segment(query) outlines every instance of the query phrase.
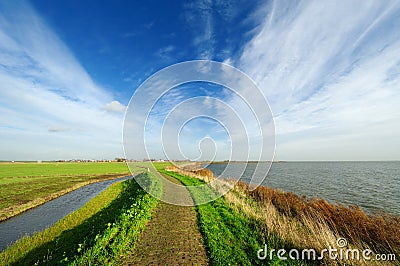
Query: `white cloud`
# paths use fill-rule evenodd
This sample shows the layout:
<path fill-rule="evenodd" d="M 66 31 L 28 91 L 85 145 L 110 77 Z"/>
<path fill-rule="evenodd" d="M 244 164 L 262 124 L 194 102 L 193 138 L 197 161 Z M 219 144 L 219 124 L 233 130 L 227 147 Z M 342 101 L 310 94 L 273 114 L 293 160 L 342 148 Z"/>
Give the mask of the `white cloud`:
<path fill-rule="evenodd" d="M 102 107 L 113 101 L 112 95 L 107 92 L 93 81 L 68 48 L 29 4 L 23 1 L 2 1 L 0 5 L 0 99 L 1 103 L 0 122 L 0 145 L 2 149 L 0 160 L 28 160 L 64 158 L 82 158 L 113 157 L 120 156 L 122 152 L 121 139 L 122 115 L 104 113 Z"/>
<path fill-rule="evenodd" d="M 385 2 L 373 1 L 316 2 L 304 1 L 296 3 L 289 1 L 275 1 L 265 7 L 268 11 L 262 22 L 258 32 L 246 46 L 238 62 L 241 68 L 255 80 L 267 97 L 274 113 L 277 132 L 277 159 L 295 159 L 299 160 L 332 159 L 338 160 L 345 159 L 400 159 L 400 152 L 392 147 L 399 147 L 400 122 L 400 70 L 400 33 L 398 29 L 400 22 L 400 4 L 396 1 Z"/>
<path fill-rule="evenodd" d="M 164 148 L 169 147 L 167 154 L 172 154 L 172 158 L 179 158 L 179 148 L 175 145 L 180 128 L 191 119 L 195 119 L 194 128 L 200 130 L 196 134 L 184 131 L 185 138 L 183 146 L 187 154 L 198 154 L 196 143 L 208 134 L 212 137 L 216 144 L 217 150 L 216 157 L 221 160 L 229 159 L 244 160 L 249 157 L 253 160 L 261 158 L 265 160 L 272 158 L 272 151 L 267 149 L 265 153 L 261 153 L 261 140 L 267 145 L 274 141 L 268 133 L 262 138 L 261 129 L 263 133 L 273 131 L 273 126 L 270 122 L 272 117 L 264 105 L 260 104 L 264 99 L 263 94 L 253 92 L 254 85 L 236 70 L 222 64 L 207 62 L 186 62 L 164 70 L 150 79 L 137 90 L 127 111 L 124 136 L 126 142 L 125 149 L 129 158 L 134 158 L 147 147 L 147 151 L 152 153 L 150 157 L 158 158 L 163 155 L 161 148 L 164 143 Z M 200 116 L 216 119 L 221 126 L 209 125 Z M 234 144 L 231 151 L 230 140 L 227 146 L 227 135 Z M 240 95 L 234 93 L 238 88 L 234 86 L 241 86 Z M 251 110 L 248 106 L 258 105 L 258 108 Z M 185 83 L 192 80 L 198 80 L 204 82 Z M 166 134 L 160 137 L 162 127 Z M 260 129 L 258 122 L 265 122 Z M 247 141 L 247 136 L 252 138 L 249 144 Z M 140 134 L 144 135 L 145 143 L 143 143 L 143 139 Z M 217 86 L 211 83 L 222 84 Z M 142 134 L 144 125 L 146 129 Z M 145 156 L 144 152 L 139 158 Z M 167 92 L 168 88 L 174 88 Z M 175 87 L 176 83 L 181 85 Z M 248 101 L 248 105 L 243 101 Z"/>
<path fill-rule="evenodd" d="M 107 111 L 121 113 L 125 112 L 126 108 L 127 107 L 123 105 L 118 101 L 113 101 L 103 106 L 103 109 Z"/>

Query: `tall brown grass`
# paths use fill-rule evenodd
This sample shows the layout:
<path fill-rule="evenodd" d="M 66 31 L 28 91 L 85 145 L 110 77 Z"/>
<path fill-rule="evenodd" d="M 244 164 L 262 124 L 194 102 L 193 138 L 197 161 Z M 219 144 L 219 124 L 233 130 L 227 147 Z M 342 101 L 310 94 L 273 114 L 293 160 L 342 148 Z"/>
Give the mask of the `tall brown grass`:
<path fill-rule="evenodd" d="M 209 169 L 186 170 L 178 168 L 168 170 L 201 179 L 207 182 L 212 180 L 211 185 L 218 190 L 233 187 L 224 197 L 233 209 L 242 212 L 258 222 L 260 226 L 259 230 L 263 231 L 266 238 L 271 238 L 275 235 L 297 248 L 313 248 L 318 251 L 330 247 L 337 247 L 336 241 L 343 236 L 349 243 L 347 248 L 357 248 L 361 252 L 367 248 L 373 250 L 375 254 L 395 254 L 396 258 L 400 258 L 400 217 L 393 216 L 384 213 L 376 214 L 367 214 L 359 206 L 347 206 L 340 204 L 333 204 L 322 199 L 301 197 L 293 193 L 261 186 L 251 191 L 247 183 L 214 179 Z M 392 265 L 393 262 L 363 261 L 338 261 L 326 260 L 322 262 L 327 265 Z"/>
<path fill-rule="evenodd" d="M 341 236 L 346 238 L 348 242 L 356 244 L 361 244 L 365 247 L 369 247 L 374 251 L 378 253 L 383 253 L 390 252 L 400 254 L 400 217 L 392 216 L 386 213 L 372 214 L 367 214 L 359 206 L 346 206 L 342 204 L 332 204 L 323 199 L 300 197 L 290 192 L 285 192 L 261 186 L 252 191 L 248 191 L 248 185 L 240 182 L 237 185 L 247 192 L 247 195 L 259 202 L 272 204 L 279 212 L 288 217 L 292 217 L 296 219 L 303 217 L 310 219 L 316 219 L 318 216 L 333 232 L 337 232 Z"/>
<path fill-rule="evenodd" d="M 214 180 L 214 176 L 212 172 L 212 171 L 207 168 L 199 168 L 195 166 L 191 165 L 191 167 L 189 167 L 181 168 L 174 165 L 165 167 L 165 171 L 170 171 L 185 175 L 196 178 L 200 179 L 208 183 L 209 182 L 213 180 Z"/>

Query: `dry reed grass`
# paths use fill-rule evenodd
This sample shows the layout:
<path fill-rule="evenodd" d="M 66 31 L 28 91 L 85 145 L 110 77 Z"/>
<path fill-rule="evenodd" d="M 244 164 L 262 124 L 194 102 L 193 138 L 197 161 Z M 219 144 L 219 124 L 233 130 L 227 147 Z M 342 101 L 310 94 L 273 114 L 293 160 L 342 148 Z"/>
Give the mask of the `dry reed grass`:
<path fill-rule="evenodd" d="M 344 237 L 351 243 L 357 244 L 361 243 L 363 246 L 371 248 L 374 252 L 390 252 L 400 254 L 400 217 L 392 216 L 385 213 L 367 214 L 359 206 L 346 206 L 342 204 L 331 204 L 325 200 L 316 198 L 308 199 L 305 196 L 301 197 L 289 192 L 285 192 L 261 186 L 252 191 L 246 190 L 247 184 L 241 183 L 237 183 L 242 190 L 247 191 L 247 194 L 258 202 L 263 202 L 272 204 L 279 212 L 288 217 L 292 217 L 301 220 L 301 218 L 315 220 L 321 220 L 328 226 L 331 231 L 335 232 Z"/>
<path fill-rule="evenodd" d="M 320 252 L 329 247 L 337 248 L 337 240 L 343 236 L 348 242 L 347 249 L 357 249 L 361 251 L 367 248 L 373 250 L 375 254 L 385 254 L 394 253 L 398 259 L 400 252 L 400 218 L 383 213 L 377 214 L 366 214 L 360 207 L 354 206 L 347 207 L 341 204 L 332 204 L 322 199 L 308 199 L 304 196 L 300 197 L 293 193 L 261 186 L 252 191 L 249 190 L 249 185 L 245 183 L 215 179 L 209 169 L 200 169 L 188 171 L 175 167 L 168 170 L 209 182 L 213 180 L 210 184 L 217 190 L 226 192 L 226 187 L 234 187 L 224 197 L 233 209 L 244 213 L 249 217 L 258 221 L 261 230 L 268 239 L 274 234 L 290 244 L 295 248 L 312 248 Z M 333 261 L 328 258 L 321 263 L 328 265 L 392 265 L 393 262 L 363 261 Z"/>

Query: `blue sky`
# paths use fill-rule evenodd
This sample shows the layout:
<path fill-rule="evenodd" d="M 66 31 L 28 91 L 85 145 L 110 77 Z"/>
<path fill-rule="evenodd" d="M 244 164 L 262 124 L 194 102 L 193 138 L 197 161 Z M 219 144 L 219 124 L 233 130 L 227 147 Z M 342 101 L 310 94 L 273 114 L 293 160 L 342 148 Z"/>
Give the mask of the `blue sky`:
<path fill-rule="evenodd" d="M 122 134 L 124 112 L 132 95 L 141 83 L 157 71 L 172 64 L 192 59 L 208 59 L 228 63 L 248 74 L 256 83 L 268 100 L 275 120 L 276 140 L 276 160 L 400 160 L 400 15 L 400 1 L 388 1 L 195 1 L 0 1 L 0 160 L 40 160 L 82 158 L 95 159 L 119 157 L 123 155 Z M 205 138 L 214 138 L 219 151 L 218 159 L 228 158 L 229 138 L 217 122 L 203 118 L 190 122 L 182 133 L 182 143 L 188 158 L 199 157 L 199 142 Z M 206 95 L 220 99 L 234 106 L 244 117 L 245 113 L 225 89 L 205 84 L 192 84 L 172 90 L 169 96 L 176 100 Z M 153 112 L 163 113 L 174 105 L 171 101 L 161 102 Z M 163 156 L 155 152 L 154 156 Z"/>

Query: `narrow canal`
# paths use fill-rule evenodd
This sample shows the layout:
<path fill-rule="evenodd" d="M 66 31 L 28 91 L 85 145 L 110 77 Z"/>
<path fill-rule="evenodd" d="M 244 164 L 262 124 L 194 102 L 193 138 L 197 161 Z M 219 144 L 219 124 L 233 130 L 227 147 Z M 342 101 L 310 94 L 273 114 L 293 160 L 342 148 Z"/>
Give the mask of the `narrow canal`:
<path fill-rule="evenodd" d="M 37 207 L 27 211 L 10 219 L 0 223 L 0 251 L 4 250 L 11 244 L 20 238 L 26 235 L 31 235 L 36 232 L 40 232 L 53 225 L 58 221 L 72 212 L 80 208 L 90 200 L 108 187 L 113 183 L 131 178 L 130 176 L 121 178 L 99 182 L 87 185 Z"/>

